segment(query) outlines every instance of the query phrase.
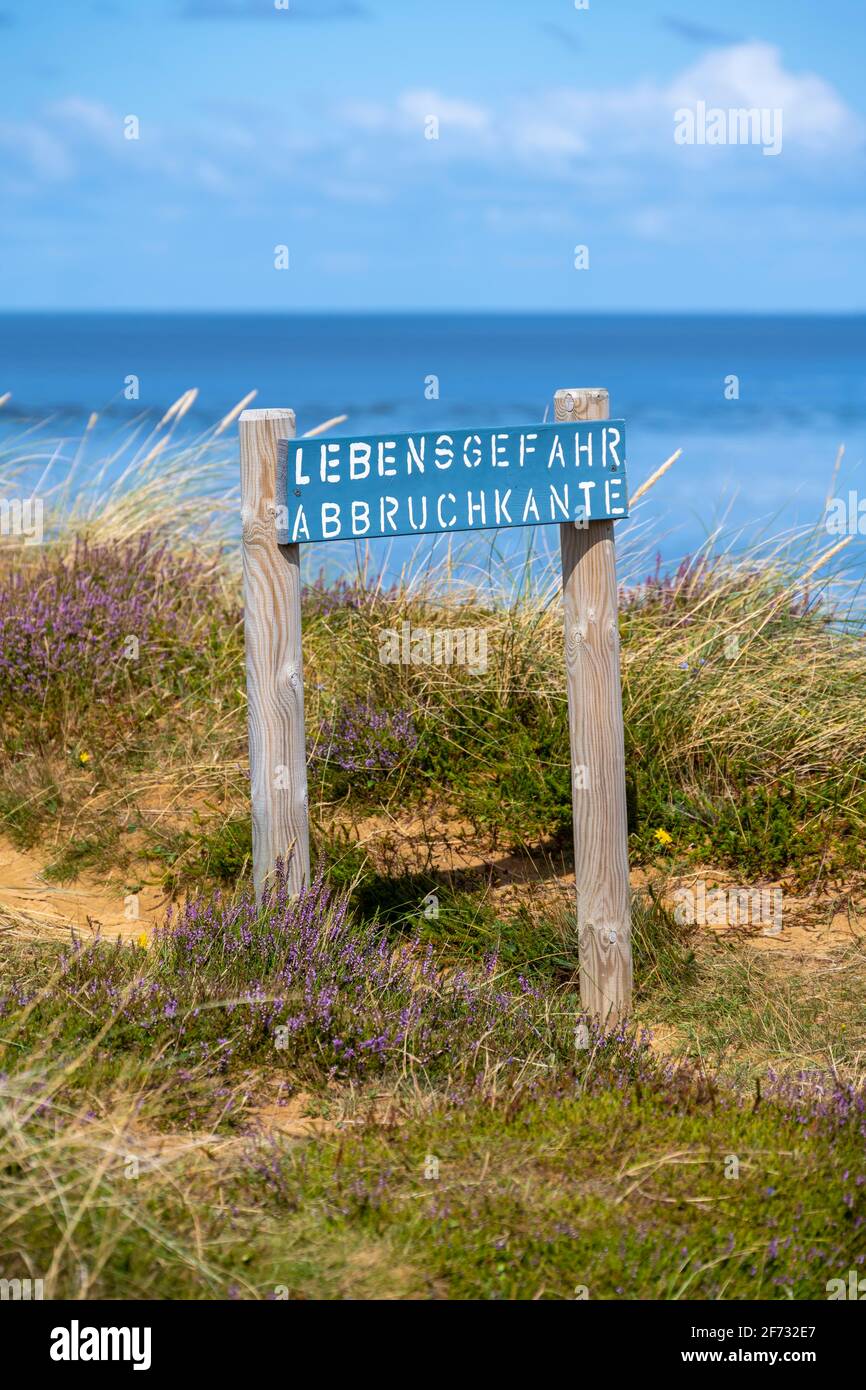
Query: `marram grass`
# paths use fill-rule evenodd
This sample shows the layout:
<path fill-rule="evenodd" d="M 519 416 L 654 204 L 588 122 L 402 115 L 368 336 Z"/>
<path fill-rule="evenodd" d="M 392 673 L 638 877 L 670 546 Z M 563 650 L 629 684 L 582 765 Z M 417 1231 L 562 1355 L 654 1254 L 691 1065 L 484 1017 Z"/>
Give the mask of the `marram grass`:
<path fill-rule="evenodd" d="M 61 859 L 100 822 L 99 840 L 139 822 L 149 850 L 177 863 L 177 878 L 209 872 L 185 838 L 193 814 L 195 836 L 216 834 L 247 819 L 242 618 L 237 551 L 212 520 L 232 504 L 212 487 L 234 445 L 231 416 L 200 438 L 173 434 L 191 402 L 188 393 L 131 447 L 128 471 L 101 490 L 97 480 L 76 499 L 69 483 L 48 509 L 45 545 L 0 550 L 0 609 L 4 622 L 0 715 L 10 753 L 0 785 L 0 810 L 8 833 L 26 844 L 50 820 Z M 770 539 L 738 552 L 720 535 L 666 576 L 646 559 L 653 548 L 638 507 L 635 520 L 620 528 L 622 665 L 633 860 L 657 855 L 661 830 L 670 855 L 741 867 L 753 876 L 785 871 L 828 876 L 857 865 L 866 819 L 866 704 L 862 699 L 866 660 L 859 586 L 845 576 L 848 555 L 819 532 Z M 304 613 L 305 684 L 313 821 L 330 834 L 335 822 L 380 808 L 390 815 L 436 797 L 502 847 L 569 847 L 571 810 L 558 557 L 527 551 L 522 562 L 501 554 L 494 535 L 486 548 L 441 551 L 423 543 L 395 581 L 385 581 L 361 551 L 341 581 L 321 582 L 311 554 Z M 388 656 L 417 646 L 419 632 L 428 644 L 457 637 L 476 660 L 404 662 Z M 131 567 L 139 567 L 152 595 L 146 621 L 121 614 Z M 137 812 L 155 797 L 167 808 L 155 840 Z M 93 549 L 95 575 L 81 575 L 81 538 Z M 89 778 L 70 778 L 68 764 L 86 753 Z M 70 655 L 69 635 L 76 627 L 85 660 Z M 139 639 L 134 657 L 122 641 L 127 634 Z M 16 449 L 6 443 L 12 476 Z"/>
<path fill-rule="evenodd" d="M 147 880 L 181 899 L 160 931 L 128 942 L 47 943 L 7 911 L 0 994 L 0 1278 L 42 1278 L 46 1297 L 815 1298 L 865 1260 L 862 946 L 803 969 L 677 927 L 654 885 L 634 906 L 637 1019 L 672 1030 L 689 1063 L 672 1062 L 636 1026 L 602 1042 L 581 1017 L 571 910 L 496 904 L 483 867 L 458 874 L 401 859 L 403 841 L 432 821 L 486 864 L 526 848 L 540 865 L 567 870 L 572 819 L 557 555 L 527 554 L 422 546 L 400 576 L 384 579 L 361 551 L 338 580 L 307 573 L 304 649 L 314 846 L 327 876 L 299 906 L 252 907 L 241 594 L 230 520 L 233 419 L 191 441 L 180 428 L 193 403 L 186 392 L 153 429 L 142 420 L 87 490 L 75 489 L 99 432 L 64 447 L 72 482 L 49 497 L 44 546 L 0 545 L 0 838 L 40 857 L 50 883 L 109 881 L 121 898 Z M 730 867 L 746 884 L 781 873 L 848 892 L 860 862 L 866 812 L 866 662 L 858 589 L 843 569 L 849 558 L 819 530 L 738 549 L 720 533 L 668 576 L 653 564 L 652 531 L 640 511 L 619 533 L 623 679 L 633 863 L 657 875 L 692 862 Z M 408 633 L 472 632 L 473 664 L 382 661 Z M 38 431 L 3 445 L 4 489 L 54 450 Z M 432 891 L 438 913 L 419 911 Z"/>

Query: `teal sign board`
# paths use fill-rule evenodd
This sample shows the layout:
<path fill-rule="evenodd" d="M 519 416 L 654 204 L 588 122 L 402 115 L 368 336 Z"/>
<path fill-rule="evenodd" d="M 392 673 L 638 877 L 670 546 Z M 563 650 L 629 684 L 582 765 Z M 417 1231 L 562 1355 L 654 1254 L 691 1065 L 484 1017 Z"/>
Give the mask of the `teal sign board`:
<path fill-rule="evenodd" d="M 618 420 L 490 428 L 476 427 L 392 435 L 290 440 L 280 443 L 276 494 L 278 543 L 366 539 L 623 518 L 628 514 L 624 421 Z"/>

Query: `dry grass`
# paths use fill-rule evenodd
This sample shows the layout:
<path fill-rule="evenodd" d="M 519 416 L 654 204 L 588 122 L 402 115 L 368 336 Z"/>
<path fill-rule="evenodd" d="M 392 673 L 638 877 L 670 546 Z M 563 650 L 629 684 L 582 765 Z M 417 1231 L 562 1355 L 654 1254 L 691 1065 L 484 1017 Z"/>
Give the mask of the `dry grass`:
<path fill-rule="evenodd" d="M 864 834 L 866 707 L 857 694 L 866 678 L 860 587 L 843 569 L 849 555 L 819 530 L 772 538 L 741 552 L 719 531 L 671 578 L 645 581 L 653 539 L 638 505 L 633 520 L 619 528 L 622 596 L 623 689 L 630 773 L 646 837 L 636 848 L 645 855 L 655 828 L 674 834 L 675 850 L 720 853 L 730 839 L 729 863 L 748 842 L 762 838 L 748 872 L 781 868 L 788 837 L 791 859 L 821 865 L 815 847 L 827 842 L 829 872 L 844 840 Z M 502 552 L 499 536 L 461 548 L 422 542 L 393 584 L 385 582 L 368 548 L 350 552 L 344 571 L 351 598 L 333 606 L 311 594 L 305 606 L 305 679 L 308 728 L 314 745 L 324 722 L 352 702 L 411 711 L 422 732 L 420 753 L 372 789 L 353 787 L 320 761 L 311 780 L 313 817 L 324 833 L 355 817 L 354 799 L 401 817 L 431 793 L 476 830 L 524 848 L 563 835 L 569 804 L 558 556 L 545 553 L 551 528 L 540 528 L 534 550 Z M 205 555 L 220 598 L 201 614 L 170 699 L 157 680 L 126 710 L 136 728 L 125 738 L 87 728 L 87 700 L 71 694 L 60 746 L 48 746 L 36 736 L 9 768 L 2 810 L 9 821 L 40 820 L 39 807 L 62 803 L 52 822 L 57 840 L 89 838 L 98 822 L 168 829 L 175 838 L 193 823 L 218 835 L 248 813 L 239 563 L 226 527 L 237 495 L 219 487 L 236 449 L 233 426 L 244 400 L 212 430 L 191 440 L 179 428 L 195 396 L 187 391 L 154 427 L 126 439 L 95 468 L 88 462 L 89 487 L 76 491 L 94 432 L 75 445 L 68 479 L 49 496 L 49 533 L 60 556 L 74 532 L 109 541 L 150 533 L 168 535 L 179 554 Z M 487 671 L 456 665 L 382 665 L 382 633 L 411 628 L 472 629 L 486 640 Z M 85 735 L 94 745 L 94 773 L 85 795 L 69 784 L 68 757 Z M 39 450 L 25 439 L 9 447 L 8 481 Z M 648 478 L 643 490 L 658 484 L 676 455 Z M 192 669 L 207 644 L 207 672 Z M 220 640 L 213 641 L 213 612 L 219 607 Z M 191 847 L 175 844 L 170 852 L 189 859 Z M 114 477 L 121 454 L 127 466 Z"/>

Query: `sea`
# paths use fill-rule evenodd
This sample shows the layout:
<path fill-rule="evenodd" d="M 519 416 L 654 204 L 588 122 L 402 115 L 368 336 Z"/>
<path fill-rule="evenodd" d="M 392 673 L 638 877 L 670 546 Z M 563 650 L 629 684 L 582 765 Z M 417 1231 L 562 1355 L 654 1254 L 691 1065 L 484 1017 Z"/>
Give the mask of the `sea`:
<path fill-rule="evenodd" d="M 0 396 L 10 393 L 0 412 L 0 474 L 24 457 L 24 475 L 35 476 L 51 460 L 53 482 L 74 467 L 73 487 L 86 489 L 110 458 L 109 474 L 120 476 L 130 425 L 152 425 L 181 393 L 195 386 L 199 394 L 178 428 L 192 438 L 202 435 L 251 390 L 257 406 L 291 406 L 301 433 L 338 414 L 349 417 L 334 433 L 376 433 L 482 425 L 522 425 L 543 420 L 558 387 L 607 387 L 613 416 L 626 419 L 628 479 L 632 492 L 678 449 L 682 453 L 628 521 L 616 523 L 630 578 L 659 562 L 666 571 L 705 546 L 736 550 L 823 525 L 828 496 L 866 495 L 866 316 L 633 315 L 497 313 L 73 313 L 0 314 Z M 371 542 L 372 564 L 386 572 L 405 566 L 412 543 Z M 225 438 L 220 466 L 227 489 L 237 480 L 236 433 Z M 462 538 L 464 561 L 482 566 L 489 533 Z M 528 537 L 512 533 L 499 550 L 507 566 L 527 551 Z M 847 568 L 862 569 L 866 535 L 856 535 L 844 556 Z M 558 528 L 545 525 L 530 545 L 553 554 Z M 307 564 L 325 566 L 327 547 L 312 546 Z"/>

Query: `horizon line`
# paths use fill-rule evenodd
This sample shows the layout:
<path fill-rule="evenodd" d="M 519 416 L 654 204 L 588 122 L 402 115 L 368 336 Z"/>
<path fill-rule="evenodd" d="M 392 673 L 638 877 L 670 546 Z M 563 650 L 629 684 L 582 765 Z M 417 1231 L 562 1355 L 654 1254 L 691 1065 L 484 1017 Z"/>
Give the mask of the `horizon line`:
<path fill-rule="evenodd" d="M 191 316 L 196 315 L 292 317 L 317 316 L 370 316 L 393 317 L 416 315 L 462 317 L 482 315 L 497 316 L 593 317 L 774 318 L 798 317 L 851 318 L 866 317 L 866 307 L 843 309 L 799 308 L 784 309 L 698 308 L 691 309 L 563 308 L 489 308 L 421 307 L 381 308 L 363 307 L 341 308 L 336 307 L 274 308 L 250 307 L 183 307 L 179 308 L 131 306 L 113 307 L 70 307 L 27 306 L 15 308 L 0 308 L 0 319 L 26 315 L 36 316 L 93 315 Z"/>

